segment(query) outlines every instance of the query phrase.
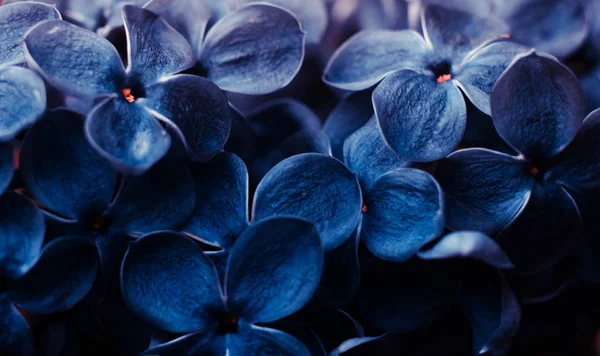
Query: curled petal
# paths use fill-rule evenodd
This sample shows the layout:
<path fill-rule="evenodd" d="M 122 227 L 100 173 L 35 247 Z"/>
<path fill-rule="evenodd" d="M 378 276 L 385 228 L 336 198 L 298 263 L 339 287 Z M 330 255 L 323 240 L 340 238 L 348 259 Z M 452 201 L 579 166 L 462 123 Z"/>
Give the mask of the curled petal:
<path fill-rule="evenodd" d="M 494 124 L 500 136 L 516 150 L 531 160 L 547 160 L 562 150 L 575 136 L 585 116 L 585 106 L 584 97 L 576 77 L 569 69 L 550 56 L 531 51 L 517 57 L 496 83 L 491 98 L 491 108 Z"/>
<path fill-rule="evenodd" d="M 400 31 L 378 30 L 367 30 L 358 33 L 346 41 L 332 56 L 325 69 L 323 79 L 326 83 L 337 88 L 356 91 L 366 89 L 374 85 L 393 72 L 403 69 L 414 69 L 419 70 L 425 67 L 425 58 L 431 55 L 431 50 L 419 34 L 410 30 Z"/>
<path fill-rule="evenodd" d="M 201 330 L 214 326 L 218 321 L 214 313 L 223 312 L 224 307 L 219 286 L 219 280 L 215 267 L 196 244 L 190 239 L 175 233 L 165 232 L 157 232 L 145 236 L 131 244 L 124 258 L 121 270 L 121 286 L 124 299 L 129 307 L 140 316 L 167 331 L 181 333 Z"/>
<path fill-rule="evenodd" d="M 312 297 L 320 281 L 323 268 L 324 253 L 318 233 L 313 224 L 301 219 L 285 217 L 267 219 L 252 225 L 241 235 L 232 248 L 228 262 L 225 280 L 228 310 L 238 313 L 247 322 L 270 322 L 286 317 L 302 308 Z"/>
<path fill-rule="evenodd" d="M 312 153 L 306 153 L 291 157 L 281 162 L 266 175 L 256 189 L 253 207 L 253 221 L 259 221 L 265 218 L 275 216 L 296 216 L 315 223 L 326 250 L 332 249 L 343 243 L 360 223 L 361 195 L 360 187 L 356 178 L 342 163 L 331 157 L 325 155 Z"/>
<path fill-rule="evenodd" d="M 35 356 L 33 339 L 30 328 L 27 322 L 14 305 L 12 305 L 5 294 L 0 297 L 0 352 L 4 355 Z"/>
<path fill-rule="evenodd" d="M 87 116 L 85 126 L 85 133 L 92 146 L 103 156 L 108 159 L 117 170 L 134 174 L 139 174 L 147 170 L 165 155 L 171 145 L 171 138 L 154 117 L 141 106 L 136 103 L 129 103 L 123 100 L 114 98 L 105 101 L 94 108 Z"/>
<path fill-rule="evenodd" d="M 429 77 L 413 71 L 398 71 L 384 79 L 373 92 L 373 100 L 376 116 L 386 141 L 401 159 L 420 162 L 432 161 L 445 157 L 457 147 L 463 136 L 466 126 L 466 105 L 459 89 L 451 82 L 437 83 Z"/>
<path fill-rule="evenodd" d="M 25 39 L 25 44 L 28 61 L 34 68 L 38 68 L 44 76 L 52 85 L 66 94 L 81 98 L 92 99 L 104 94 L 119 93 L 124 80 L 124 68 L 118 53 L 111 43 L 99 35 L 63 21 L 53 20 L 41 23 L 29 31 Z"/>
<path fill-rule="evenodd" d="M 512 221 L 521 211 L 528 200 L 534 183 L 533 177 L 527 173 L 527 163 L 523 161 L 508 155 L 484 149 L 465 149 L 454 153 L 441 163 L 436 176 L 446 196 L 446 225 L 453 230 L 472 230 L 492 234 L 498 232 Z"/>
<path fill-rule="evenodd" d="M 270 93 L 289 84 L 299 70 L 304 56 L 304 33 L 297 19 L 288 11 L 278 7 L 264 4 L 250 4 L 229 14 L 216 23 L 207 34 L 200 54 L 199 61 L 207 73 L 207 77 L 224 90 L 234 92 L 253 95 Z"/>

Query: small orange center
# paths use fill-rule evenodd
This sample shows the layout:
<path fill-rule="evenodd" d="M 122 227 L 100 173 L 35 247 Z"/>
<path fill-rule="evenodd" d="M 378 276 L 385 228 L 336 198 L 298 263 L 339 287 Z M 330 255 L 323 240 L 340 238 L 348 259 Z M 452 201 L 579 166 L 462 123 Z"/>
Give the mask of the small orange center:
<path fill-rule="evenodd" d="M 122 90 L 122 93 L 127 101 L 127 102 L 132 103 L 135 101 L 135 97 L 131 94 L 131 88 L 127 88 Z"/>
<path fill-rule="evenodd" d="M 436 81 L 439 83 L 441 83 L 449 81 L 452 77 L 452 75 L 450 74 L 443 74 L 438 77 L 437 77 Z"/>
<path fill-rule="evenodd" d="M 536 177 L 539 171 L 539 170 L 536 166 L 532 165 L 531 164 L 529 168 L 529 172 L 532 176 Z"/>
<path fill-rule="evenodd" d="M 368 209 L 367 205 L 363 205 L 361 209 L 362 212 L 365 213 L 369 210 Z"/>
<path fill-rule="evenodd" d="M 506 33 L 508 34 L 504 34 L 500 36 L 501 38 L 510 39 L 511 35 L 510 37 L 510 34 Z"/>

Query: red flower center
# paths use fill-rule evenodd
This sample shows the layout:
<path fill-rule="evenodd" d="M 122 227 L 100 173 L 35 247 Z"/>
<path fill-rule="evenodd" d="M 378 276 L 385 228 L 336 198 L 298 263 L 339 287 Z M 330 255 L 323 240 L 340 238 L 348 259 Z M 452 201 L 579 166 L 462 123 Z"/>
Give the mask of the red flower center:
<path fill-rule="evenodd" d="M 123 95 L 127 101 L 127 102 L 132 103 L 135 101 L 135 97 L 133 96 L 131 92 L 131 88 L 126 88 L 121 91 Z"/>

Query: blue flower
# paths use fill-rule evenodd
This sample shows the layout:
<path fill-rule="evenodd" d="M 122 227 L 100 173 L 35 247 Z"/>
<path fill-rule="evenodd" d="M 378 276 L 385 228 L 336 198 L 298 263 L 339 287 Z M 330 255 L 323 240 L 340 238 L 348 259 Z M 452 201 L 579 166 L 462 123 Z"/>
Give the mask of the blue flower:
<path fill-rule="evenodd" d="M 206 30 L 214 12 L 204 4 L 189 0 L 174 0 L 170 1 L 154 0 L 145 7 L 158 14 L 185 37 L 193 48 L 197 63 L 196 72 L 212 81 L 225 91 L 254 95 L 270 93 L 283 87 L 290 83 L 300 69 L 304 56 L 305 33 L 298 19 L 288 10 L 265 3 L 251 3 L 224 16 Z"/>
<path fill-rule="evenodd" d="M 462 138 L 466 125 L 466 106 L 462 93 L 480 110 L 489 115 L 489 95 L 497 79 L 517 53 L 524 51 L 524 47 L 507 41 L 498 41 L 509 32 L 506 26 L 496 21 L 433 5 L 425 7 L 422 13 L 423 32 L 426 38 L 411 30 L 400 31 L 372 30 L 358 33 L 341 46 L 329 61 L 323 79 L 329 84 L 337 88 L 354 91 L 366 89 L 377 84 L 372 98 L 376 116 L 386 141 L 402 159 L 416 162 L 437 160 L 446 156 L 456 148 Z"/>
<path fill-rule="evenodd" d="M 144 354 L 151 355 L 186 354 L 199 349 L 216 355 L 235 354 L 258 354 L 270 350 L 272 354 L 306 355 L 310 354 L 304 345 L 286 333 L 266 327 L 256 325 L 275 321 L 290 315 L 304 306 L 312 296 L 319 283 L 323 266 L 323 251 L 319 236 L 313 224 L 299 219 L 282 217 L 264 220 L 249 227 L 237 240 L 232 247 L 227 263 L 225 282 L 221 285 L 219 276 L 213 264 L 193 240 L 173 233 L 161 232 L 147 235 L 132 244 L 125 257 L 121 271 L 123 296 L 131 309 L 164 330 L 185 335 L 173 341 L 150 349 Z"/>
<path fill-rule="evenodd" d="M 598 144 L 596 139 L 599 126 L 600 112 L 594 111 L 584 120 L 585 108 L 583 95 L 576 78 L 568 69 L 552 57 L 531 51 L 518 57 L 497 82 L 492 95 L 492 118 L 499 135 L 518 153 L 517 157 L 489 150 L 476 148 L 457 151 L 444 160 L 436 174 L 447 196 L 447 226 L 452 229 L 474 229 L 493 234 L 500 234 L 496 238 L 512 259 L 520 272 L 528 274 L 539 272 L 552 266 L 569 254 L 575 238 L 581 230 L 581 221 L 578 208 L 568 190 L 583 192 L 598 189 Z"/>
<path fill-rule="evenodd" d="M 86 117 L 85 133 L 93 147 L 119 170 L 130 173 L 140 173 L 148 169 L 165 155 L 170 146 L 171 138 L 160 122 L 165 123 L 184 144 L 193 159 L 203 159 L 211 156 L 222 149 L 229 133 L 231 122 L 226 97 L 213 83 L 200 77 L 189 75 L 173 75 L 194 65 L 193 53 L 185 39 L 150 11 L 129 5 L 123 7 L 128 43 L 128 66 L 126 71 L 116 50 L 107 40 L 98 35 L 63 21 L 47 21 L 35 27 L 28 33 L 25 42 L 30 64 L 36 67 L 52 85 L 66 94 L 88 100 L 103 98 Z"/>
<path fill-rule="evenodd" d="M 96 275 L 97 261 L 92 243 L 72 237 L 65 237 L 51 241 L 42 248 L 45 230 L 44 219 L 42 214 L 32 201 L 14 192 L 10 192 L 0 196 L 0 353 L 10 355 L 34 355 L 32 335 L 28 324 L 17 307 L 25 311 L 38 314 L 56 313 L 70 308 L 85 296 L 91 288 Z"/>

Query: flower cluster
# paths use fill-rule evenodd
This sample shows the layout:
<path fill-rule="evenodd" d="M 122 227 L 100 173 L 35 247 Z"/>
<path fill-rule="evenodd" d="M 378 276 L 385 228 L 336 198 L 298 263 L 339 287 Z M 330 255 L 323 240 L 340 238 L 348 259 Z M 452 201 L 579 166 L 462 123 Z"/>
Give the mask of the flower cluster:
<path fill-rule="evenodd" d="M 599 325 L 595 294 L 600 283 L 600 248 L 597 198 L 600 188 L 600 29 L 600 0 L 262 0 L 60 0 L 44 1 L 0 0 L 0 355 L 514 355 L 550 350 L 569 355 L 591 355 L 594 335 Z"/>

